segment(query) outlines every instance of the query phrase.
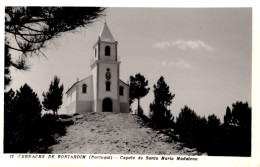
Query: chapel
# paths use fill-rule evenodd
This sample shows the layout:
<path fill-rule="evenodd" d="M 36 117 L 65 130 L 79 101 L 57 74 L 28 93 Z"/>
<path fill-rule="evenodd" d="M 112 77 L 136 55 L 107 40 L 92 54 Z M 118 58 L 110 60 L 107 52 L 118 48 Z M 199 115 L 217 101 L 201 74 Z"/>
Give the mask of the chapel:
<path fill-rule="evenodd" d="M 67 97 L 67 104 L 66 106 L 67 114 L 72 114 L 79 113 L 83 114 L 87 112 L 129 112 L 129 85 L 124 82 L 120 79 L 120 62 L 118 58 L 118 42 L 114 38 L 108 27 L 107 23 L 105 23 L 96 43 L 94 44 L 93 49 L 93 53 L 91 57 L 91 61 L 90 66 L 92 75 L 85 78 L 76 82 L 70 87 L 66 93 Z"/>

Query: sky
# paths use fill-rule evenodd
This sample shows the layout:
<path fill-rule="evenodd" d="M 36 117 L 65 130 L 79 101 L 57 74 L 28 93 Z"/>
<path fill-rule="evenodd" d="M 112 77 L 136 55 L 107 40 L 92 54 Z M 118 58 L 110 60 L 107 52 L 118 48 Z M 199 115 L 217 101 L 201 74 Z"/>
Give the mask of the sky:
<path fill-rule="evenodd" d="M 106 13 L 106 21 L 110 30 L 114 37 L 118 42 L 118 55 L 121 61 L 120 70 L 120 78 L 127 83 L 129 76 L 140 72 L 148 81 L 151 89 L 148 95 L 141 99 L 141 105 L 145 112 L 149 113 L 149 105 L 154 99 L 153 92 L 153 88 L 160 76 L 164 77 L 166 82 L 170 87 L 170 91 L 175 94 L 172 104 L 170 108 L 174 117 L 177 117 L 182 108 L 186 105 L 195 111 L 198 115 L 207 117 L 211 114 L 216 114 L 222 121 L 227 107 L 238 101 L 248 102 L 251 107 L 251 85 L 252 77 L 251 73 L 252 63 L 252 12 L 251 8 L 133 8 L 107 8 Z M 19 71 L 12 69 L 11 73 L 13 78 L 12 84 L 7 88 L 16 90 L 20 88 L 24 83 L 28 83 L 42 101 L 42 93 L 47 91 L 50 83 L 55 75 L 59 76 L 64 86 L 64 92 L 76 82 L 77 78 L 82 79 L 91 75 L 90 62 L 93 53 L 92 46 L 97 40 L 100 32 L 104 24 L 104 18 L 99 18 L 95 23 L 90 25 L 85 28 L 77 29 L 77 32 L 63 34 L 58 38 L 48 43 L 48 47 L 43 51 L 46 56 L 35 57 L 29 59 L 31 66 L 30 71 Z M 65 113 L 66 95 L 64 94 L 63 105 L 58 113 Z M 135 102 L 133 109 L 137 108 Z M 17 54 L 13 52 L 13 57 Z"/>

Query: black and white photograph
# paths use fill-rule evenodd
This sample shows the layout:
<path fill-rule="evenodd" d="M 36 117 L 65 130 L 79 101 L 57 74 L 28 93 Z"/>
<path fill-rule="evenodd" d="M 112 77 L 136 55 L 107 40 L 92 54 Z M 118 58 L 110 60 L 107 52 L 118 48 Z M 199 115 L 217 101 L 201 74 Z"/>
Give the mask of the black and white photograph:
<path fill-rule="evenodd" d="M 60 159 L 68 159 L 119 160 L 176 161 L 180 163 L 195 162 L 206 157 L 247 159 L 252 158 L 254 129 L 252 100 L 253 70 L 253 7 L 117 7 L 95 6 L 27 6 L 18 6 L 8 5 L 4 6 L 5 15 L 4 26 L 4 49 L 3 122 L 3 156 L 13 158 L 34 158 L 56 156 Z"/>

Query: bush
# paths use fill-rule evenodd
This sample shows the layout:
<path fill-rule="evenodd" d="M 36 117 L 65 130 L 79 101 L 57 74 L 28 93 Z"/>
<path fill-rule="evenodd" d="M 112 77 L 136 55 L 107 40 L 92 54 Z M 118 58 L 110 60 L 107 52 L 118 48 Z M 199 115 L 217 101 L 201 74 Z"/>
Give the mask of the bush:
<path fill-rule="evenodd" d="M 35 152 L 39 152 L 43 153 L 47 151 L 48 147 L 52 145 L 57 143 L 56 138 L 57 135 L 61 136 L 66 134 L 66 128 L 67 126 L 72 124 L 72 122 L 70 121 L 61 121 L 56 117 L 55 117 L 51 114 L 46 114 L 42 117 L 41 122 L 41 126 L 40 131 L 41 129 L 41 134 L 39 140 L 40 141 L 37 146 L 35 150 Z M 62 116 L 66 117 L 65 115 Z"/>
<path fill-rule="evenodd" d="M 137 109 L 137 113 L 138 117 L 139 117 L 143 120 L 144 124 L 145 122 L 146 124 L 151 122 L 151 120 L 145 115 L 143 110 L 141 106 L 140 106 L 139 111 L 139 113 Z"/>
<path fill-rule="evenodd" d="M 224 117 L 224 124 L 221 125 L 220 120 L 214 114 L 208 116 L 208 121 L 204 118 L 199 117 L 193 110 L 186 106 L 182 109 L 177 119 L 175 126 L 175 131 L 180 135 L 180 139 L 184 142 L 190 147 L 196 147 L 199 151 L 206 152 L 210 155 L 215 156 L 251 156 L 251 108 L 245 103 L 238 102 L 232 105 L 233 107 L 232 112 L 228 106 L 227 111 Z"/>
<path fill-rule="evenodd" d="M 142 117 L 144 114 L 144 112 L 141 106 L 140 105 L 136 112 L 139 117 Z"/>

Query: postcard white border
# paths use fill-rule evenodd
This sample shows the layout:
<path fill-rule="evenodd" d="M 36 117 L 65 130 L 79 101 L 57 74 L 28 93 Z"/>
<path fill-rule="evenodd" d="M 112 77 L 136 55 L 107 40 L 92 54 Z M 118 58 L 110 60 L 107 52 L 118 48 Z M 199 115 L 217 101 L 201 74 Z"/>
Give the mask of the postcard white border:
<path fill-rule="evenodd" d="M 210 156 L 208 157 L 200 156 L 198 161 L 157 161 L 115 160 L 110 161 L 106 160 L 81 160 L 47 159 L 10 159 L 8 154 L 0 154 L 0 158 L 1 166 L 27 166 L 25 167 L 35 166 L 39 167 L 48 165 L 49 166 L 114 166 L 126 166 L 124 167 L 140 166 L 181 166 L 212 166 L 210 167 L 220 166 L 224 167 L 229 166 L 253 167 L 260 166 L 260 137 L 259 133 L 260 111 L 260 105 L 259 101 L 260 91 L 260 51 L 260 32 L 259 34 L 260 26 L 260 4 L 258 0 L 219 0 L 215 1 L 209 0 L 165 0 L 93 0 L 82 2 L 82 0 L 75 0 L 71 1 L 67 0 L 59 1 L 51 1 L 13 0 L 8 0 L 8 2 L 6 1 L 0 6 L 2 14 L 4 13 L 4 7 L 7 6 L 94 6 L 117 7 L 186 7 L 190 8 L 199 7 L 253 7 L 253 13 L 252 48 L 252 103 L 252 123 L 252 156 L 248 158 L 244 157 L 218 157 Z M 0 133 L 3 134 L 3 92 L 1 92 L 0 101 L 2 107 L 1 124 Z M 0 46 L 2 51 L 2 60 L 3 60 L 4 33 L 4 29 L 2 29 Z M 4 82 L 3 71 L 1 74 L 1 84 L 3 89 Z M 2 15 L 0 25 L 4 28 L 4 18 Z M 3 144 L 0 144 L 0 149 L 3 153 Z M 3 67 L 3 63 L 4 61 L 0 61 L 0 65 Z M 0 143 L 3 143 L 3 136 L 0 140 Z"/>

